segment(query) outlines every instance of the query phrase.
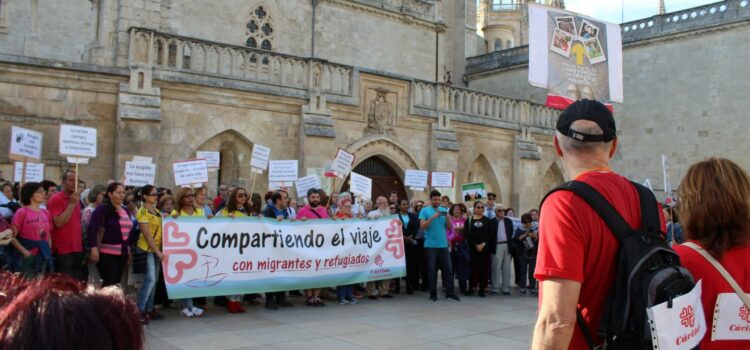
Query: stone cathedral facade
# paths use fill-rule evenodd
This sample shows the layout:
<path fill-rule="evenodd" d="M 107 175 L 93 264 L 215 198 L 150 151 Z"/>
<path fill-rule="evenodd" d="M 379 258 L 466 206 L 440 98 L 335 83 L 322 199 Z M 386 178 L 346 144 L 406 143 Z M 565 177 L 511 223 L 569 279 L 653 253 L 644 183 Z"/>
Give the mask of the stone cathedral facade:
<path fill-rule="evenodd" d="M 506 98 L 507 84 L 525 84 L 501 66 L 487 65 L 487 61 L 523 49 L 525 2 L 458 0 L 7 0 L 0 1 L 0 126 L 8 136 L 11 124 L 44 132 L 45 177 L 55 180 L 68 165 L 57 149 L 59 124 L 74 124 L 98 128 L 99 156 L 79 171 L 82 178 L 93 184 L 121 177 L 125 163 L 137 155 L 155 158 L 158 185 L 172 186 L 171 162 L 193 158 L 196 151 L 221 151 L 221 169 L 210 173 L 211 194 L 220 182 L 250 186 L 252 175 L 249 163 L 254 143 L 272 147 L 271 159 L 299 159 L 300 177 L 325 167 L 339 147 L 354 154 L 357 171 L 373 178 L 375 194 L 396 190 L 410 197 L 427 198 L 427 192 L 413 193 L 402 184 L 405 169 L 454 172 L 456 187 L 448 192 L 457 199 L 460 183 L 485 182 L 502 202 L 520 212 L 536 207 L 546 191 L 564 180 L 562 166 L 554 153 L 551 137 L 558 112 L 539 105 L 538 97 L 525 91 Z M 0 168 L 8 178 L 13 169 L 7 153 L 9 142 L 0 142 Z M 256 179 L 255 192 L 263 192 L 268 185 L 264 176 Z M 562 1 L 547 1 L 548 5 L 563 7 Z M 336 191 L 348 186 L 341 180 L 335 187 Z"/>

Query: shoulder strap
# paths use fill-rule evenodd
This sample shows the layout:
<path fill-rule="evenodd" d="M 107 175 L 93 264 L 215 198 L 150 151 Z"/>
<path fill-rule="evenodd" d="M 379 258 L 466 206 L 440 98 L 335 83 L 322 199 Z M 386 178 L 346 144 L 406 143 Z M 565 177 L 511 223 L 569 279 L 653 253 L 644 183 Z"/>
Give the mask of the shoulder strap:
<path fill-rule="evenodd" d="M 750 298 L 741 288 L 736 281 L 720 263 L 712 256 L 700 246 L 692 242 L 687 242 L 682 244 L 691 248 L 697 252 L 704 257 L 707 261 L 713 265 L 728 283 L 732 288 L 748 309 L 750 307 Z"/>
<path fill-rule="evenodd" d="M 632 229 L 622 217 L 602 195 L 589 185 L 583 182 L 574 180 L 565 183 L 557 187 L 548 193 L 542 202 L 553 193 L 562 190 L 571 191 L 586 201 L 600 216 L 621 243 L 626 239 L 628 234 Z"/>
<path fill-rule="evenodd" d="M 661 230 L 659 215 L 659 210 L 657 205 L 657 201 L 652 191 L 646 187 L 636 182 L 631 182 L 638 192 L 641 211 L 641 216 L 642 222 L 641 227 L 647 231 L 656 232 L 662 231 Z"/>

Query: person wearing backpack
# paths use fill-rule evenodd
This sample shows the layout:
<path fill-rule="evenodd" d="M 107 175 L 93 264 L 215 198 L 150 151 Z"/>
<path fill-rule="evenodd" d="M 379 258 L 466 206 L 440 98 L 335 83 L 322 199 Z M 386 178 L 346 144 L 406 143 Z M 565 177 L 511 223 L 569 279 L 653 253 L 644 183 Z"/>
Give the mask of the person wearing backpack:
<path fill-rule="evenodd" d="M 539 245 L 534 277 L 540 281 L 539 315 L 533 336 L 532 349 L 590 349 L 599 347 L 606 342 L 609 349 L 642 349 L 650 345 L 650 333 L 646 334 L 647 323 L 646 308 L 662 300 L 642 300 L 640 293 L 630 293 L 631 290 L 646 291 L 652 286 L 668 297 L 691 290 L 694 284 L 687 271 L 678 266 L 679 259 L 664 241 L 665 222 L 660 208 L 652 192 L 642 186 L 632 183 L 609 168 L 609 162 L 617 150 L 616 125 L 611 111 L 600 102 L 585 99 L 574 102 L 559 115 L 553 142 L 556 153 L 560 157 L 569 178 L 574 180 L 550 192 L 542 203 L 539 227 Z M 663 271 L 668 279 L 655 281 L 650 273 Z M 664 281 L 674 284 L 675 291 L 664 292 Z"/>
<path fill-rule="evenodd" d="M 738 292 L 750 293 L 750 268 L 748 264 L 750 253 L 750 178 L 746 172 L 732 161 L 720 158 L 713 158 L 693 164 L 688 170 L 678 189 L 683 226 L 688 243 L 673 246 L 684 265 L 697 279 L 703 280 L 702 301 L 708 332 L 700 343 L 700 349 L 750 349 L 750 298 L 741 299 Z M 710 331 L 715 328 L 715 333 L 713 339 Z M 724 307 L 728 303 L 733 303 L 732 307 Z M 717 304 L 720 309 L 715 313 Z"/>

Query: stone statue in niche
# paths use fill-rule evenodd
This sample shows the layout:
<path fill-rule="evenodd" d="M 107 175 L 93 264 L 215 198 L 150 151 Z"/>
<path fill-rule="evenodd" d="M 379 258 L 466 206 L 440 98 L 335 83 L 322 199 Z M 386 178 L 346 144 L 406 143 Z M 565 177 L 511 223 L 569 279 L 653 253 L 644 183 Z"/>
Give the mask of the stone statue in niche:
<path fill-rule="evenodd" d="M 367 117 L 367 126 L 365 132 L 367 134 L 385 134 L 393 136 L 395 133 L 395 118 L 393 114 L 393 108 L 392 103 L 388 101 L 388 92 L 383 90 L 376 90 L 377 94 L 375 98 L 370 104 Z"/>

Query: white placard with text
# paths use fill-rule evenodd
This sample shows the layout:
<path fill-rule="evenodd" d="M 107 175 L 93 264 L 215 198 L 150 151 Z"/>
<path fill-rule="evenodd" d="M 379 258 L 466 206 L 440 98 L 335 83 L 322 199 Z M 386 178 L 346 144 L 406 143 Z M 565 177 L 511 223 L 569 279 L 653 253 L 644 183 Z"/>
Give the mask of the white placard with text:
<path fill-rule="evenodd" d="M 30 158 L 36 160 L 41 160 L 41 156 L 43 135 L 42 133 L 27 129 L 14 126 L 11 127 L 10 159 L 23 160 L 23 158 Z"/>
<path fill-rule="evenodd" d="M 215 169 L 220 168 L 220 152 L 206 151 L 196 151 L 196 158 L 202 159 L 206 159 L 207 163 L 207 167 L 210 169 Z"/>
<path fill-rule="evenodd" d="M 190 185 L 206 183 L 208 182 L 208 174 L 206 160 L 204 159 L 196 159 L 192 160 L 188 160 L 175 162 L 173 164 L 173 169 L 176 186 Z"/>
<path fill-rule="evenodd" d="M 147 185 L 152 185 L 155 183 L 156 169 L 156 164 L 140 163 L 132 161 L 127 161 L 125 165 L 124 176 L 124 185 L 129 186 L 137 186 L 139 187 Z"/>
<path fill-rule="evenodd" d="M 44 164 L 40 163 L 26 163 L 26 175 L 23 182 L 39 182 L 43 181 L 44 177 Z M 23 162 L 15 162 L 14 175 L 14 181 L 20 183 L 22 179 Z"/>
<path fill-rule="evenodd" d="M 83 127 L 72 125 L 61 125 L 60 130 L 60 136 L 59 147 L 61 155 L 72 156 L 86 158 L 95 158 L 97 154 L 97 130 L 93 128 Z"/>
<path fill-rule="evenodd" d="M 428 179 L 429 172 L 427 171 L 408 169 L 405 173 L 405 177 L 404 184 L 406 187 L 413 188 L 423 189 L 427 187 Z"/>
<path fill-rule="evenodd" d="M 298 160 L 274 160 L 269 162 L 269 182 L 295 182 L 298 178 Z"/>
<path fill-rule="evenodd" d="M 253 145 L 253 149 L 250 166 L 254 168 L 262 170 L 266 170 L 268 167 L 271 149 L 268 147 L 257 144 Z"/>
<path fill-rule="evenodd" d="M 370 199 L 372 191 L 372 179 L 356 173 L 351 171 L 350 176 L 350 190 L 354 195 L 359 195 L 365 199 Z"/>
<path fill-rule="evenodd" d="M 345 178 L 349 173 L 355 158 L 353 154 L 349 153 L 342 149 L 338 149 L 336 156 L 331 165 L 331 170 L 334 171 L 337 176 L 341 178 Z"/>
<path fill-rule="evenodd" d="M 450 188 L 454 187 L 454 180 L 452 172 L 431 172 L 431 186 L 435 188 Z"/>
<path fill-rule="evenodd" d="M 321 185 L 320 178 L 316 175 L 310 175 L 298 179 L 296 182 L 297 194 L 298 197 L 304 197 L 307 195 L 307 191 L 311 189 L 321 189 Z"/>

